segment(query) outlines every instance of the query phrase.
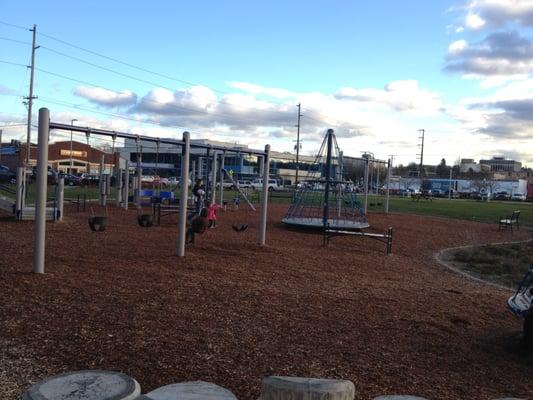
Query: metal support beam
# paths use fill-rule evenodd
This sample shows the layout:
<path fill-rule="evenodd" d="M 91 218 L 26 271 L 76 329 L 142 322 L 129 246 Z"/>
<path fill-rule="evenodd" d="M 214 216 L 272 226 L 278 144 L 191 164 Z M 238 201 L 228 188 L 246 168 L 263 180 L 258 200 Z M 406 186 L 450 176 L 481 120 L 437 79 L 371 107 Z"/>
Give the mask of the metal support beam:
<path fill-rule="evenodd" d="M 266 144 L 265 149 L 263 176 L 262 198 L 260 215 L 259 234 L 259 244 L 263 247 L 266 243 L 266 227 L 267 221 L 268 199 L 268 184 L 269 180 L 270 158 L 270 145 Z"/>
<path fill-rule="evenodd" d="M 178 239 L 177 246 L 177 255 L 184 258 L 185 254 L 186 228 L 187 216 L 188 184 L 190 149 L 190 136 L 189 132 L 183 132 L 183 140 L 184 144 L 182 147 L 181 174 L 180 200 L 179 205 Z"/>
<path fill-rule="evenodd" d="M 46 229 L 46 210 L 47 188 L 48 147 L 49 135 L 49 111 L 46 107 L 39 110 L 38 137 L 37 172 L 36 184 L 37 182 L 37 189 L 35 207 L 35 240 L 34 257 L 33 272 L 38 273 L 44 273 L 45 265 L 45 251 Z"/>
<path fill-rule="evenodd" d="M 224 175 L 223 171 L 225 167 L 225 152 L 224 152 L 220 155 L 219 172 L 220 186 L 219 201 L 219 205 L 223 206 L 224 200 Z"/>
<path fill-rule="evenodd" d="M 212 169 L 211 174 L 212 172 L 211 187 L 211 194 L 210 199 L 211 203 L 215 203 L 216 201 L 216 193 L 217 173 L 217 152 L 213 150 L 212 161 Z"/>
<path fill-rule="evenodd" d="M 391 171 L 392 167 L 392 163 L 391 159 L 389 159 L 387 165 L 386 187 L 385 202 L 385 213 L 389 213 L 389 209 L 390 191 Z"/>
<path fill-rule="evenodd" d="M 60 222 L 61 221 L 63 220 L 64 210 L 64 189 L 65 185 L 64 178 L 60 178 L 58 182 L 57 189 L 56 197 L 57 201 L 57 208 L 58 214 L 57 218 Z"/>
<path fill-rule="evenodd" d="M 15 214 L 17 219 L 21 219 L 22 210 L 23 206 L 24 184 L 24 173 L 25 167 L 17 167 L 16 184 L 16 193 Z"/>
<path fill-rule="evenodd" d="M 124 196 L 123 208 L 128 211 L 129 201 L 129 196 L 130 190 L 129 192 L 130 171 L 130 161 L 126 159 L 125 163 L 124 180 Z"/>
<path fill-rule="evenodd" d="M 369 187 L 368 189 L 369 183 L 369 157 L 370 157 L 367 153 L 367 157 L 365 157 L 365 161 L 364 180 L 364 212 L 366 215 L 368 208 L 368 197 Z"/>

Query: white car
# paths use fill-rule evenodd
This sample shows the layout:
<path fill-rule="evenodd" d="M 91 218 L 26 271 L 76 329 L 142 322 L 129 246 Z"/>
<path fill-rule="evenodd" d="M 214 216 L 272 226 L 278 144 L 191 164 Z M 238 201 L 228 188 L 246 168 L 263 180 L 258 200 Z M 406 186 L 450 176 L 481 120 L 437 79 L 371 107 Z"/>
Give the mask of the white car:
<path fill-rule="evenodd" d="M 250 187 L 254 190 L 261 190 L 263 187 L 263 179 L 257 179 L 253 181 L 252 180 Z M 277 180 L 273 179 L 269 179 L 268 184 L 268 191 L 273 191 L 279 189 L 279 186 Z"/>
<path fill-rule="evenodd" d="M 515 193 L 511 196 L 511 200 L 518 201 L 526 201 L 526 195 L 521 193 Z"/>

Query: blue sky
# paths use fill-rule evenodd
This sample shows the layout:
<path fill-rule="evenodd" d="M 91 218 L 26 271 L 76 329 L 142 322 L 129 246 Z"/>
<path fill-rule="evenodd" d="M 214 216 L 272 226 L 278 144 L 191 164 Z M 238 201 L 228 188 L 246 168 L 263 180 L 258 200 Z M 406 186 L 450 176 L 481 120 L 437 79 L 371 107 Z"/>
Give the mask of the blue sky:
<path fill-rule="evenodd" d="M 533 164 L 533 140 L 528 125 L 528 110 L 533 107 L 533 84 L 530 78 L 533 56 L 531 37 L 533 0 L 419 1 L 323 1 L 299 2 L 275 1 L 132 2 L 120 1 L 3 3 L 0 21 L 0 126 L 24 123 L 25 110 L 20 97 L 28 92 L 29 73 L 23 66 L 29 63 L 30 47 L 26 43 L 31 42 L 31 32 L 19 28 L 37 24 L 38 39 L 35 107 L 50 107 L 53 120 L 67 122 L 74 118 L 81 124 L 159 136 L 176 136 L 186 129 L 194 136 L 241 142 L 257 148 L 269 143 L 280 152 L 292 149 L 295 136 L 296 104 L 302 102 L 303 153 L 315 152 L 325 128 L 334 127 L 345 153 L 356 156 L 370 150 L 382 159 L 393 153 L 402 164 L 416 160 L 418 129 L 426 128 L 426 162 L 435 164 L 445 157 L 449 164 L 459 158 L 477 158 L 502 155 Z M 25 127 L 3 127 L 7 138 L 23 138 Z M 86 49 L 122 62 L 118 63 L 81 49 Z M 79 47 L 72 47 L 53 38 Z"/>

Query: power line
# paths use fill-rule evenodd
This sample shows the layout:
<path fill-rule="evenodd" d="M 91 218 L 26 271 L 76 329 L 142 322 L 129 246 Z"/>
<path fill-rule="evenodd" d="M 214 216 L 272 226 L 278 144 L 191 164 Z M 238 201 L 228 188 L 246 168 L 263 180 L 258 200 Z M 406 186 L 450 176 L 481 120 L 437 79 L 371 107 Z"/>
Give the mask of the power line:
<path fill-rule="evenodd" d="M 12 27 L 23 30 L 29 30 L 29 28 L 18 25 L 12 24 L 13 23 L 8 23 L 4 21 L 0 21 L 0 25 L 1 24 Z"/>
<path fill-rule="evenodd" d="M 31 45 L 31 43 L 13 39 L 5 37 L 0 37 L 0 40 L 2 40 L 16 43 L 21 44 L 27 45 Z"/>

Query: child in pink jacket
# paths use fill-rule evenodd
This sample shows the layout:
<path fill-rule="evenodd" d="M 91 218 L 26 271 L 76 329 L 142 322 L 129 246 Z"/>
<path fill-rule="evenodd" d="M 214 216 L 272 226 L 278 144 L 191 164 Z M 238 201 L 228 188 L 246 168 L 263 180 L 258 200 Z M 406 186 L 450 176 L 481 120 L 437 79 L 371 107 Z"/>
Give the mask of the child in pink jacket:
<path fill-rule="evenodd" d="M 217 210 L 222 207 L 221 206 L 215 203 L 209 203 L 207 204 L 208 218 L 208 227 L 211 228 L 215 228 L 216 226 L 216 210 Z"/>

